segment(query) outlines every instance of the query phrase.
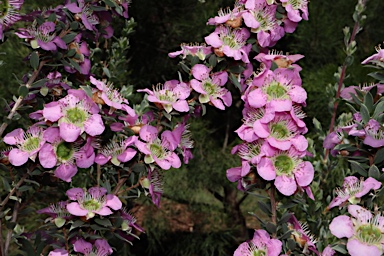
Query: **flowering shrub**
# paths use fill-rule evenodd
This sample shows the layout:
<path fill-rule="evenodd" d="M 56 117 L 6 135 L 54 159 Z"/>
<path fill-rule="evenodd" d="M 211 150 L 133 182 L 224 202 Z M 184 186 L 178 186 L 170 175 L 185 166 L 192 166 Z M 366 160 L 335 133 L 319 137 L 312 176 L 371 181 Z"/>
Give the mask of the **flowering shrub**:
<path fill-rule="evenodd" d="M 10 187 L 0 204 L 0 225 L 8 228 L 0 238 L 2 256 L 9 255 L 12 237 L 16 243 L 12 245 L 23 251 L 33 250 L 34 255 L 110 255 L 115 252 L 108 240 L 117 239 L 130 244 L 136 238 L 135 231 L 144 232 L 130 212 L 130 200 L 142 193 L 150 196 L 154 204 L 159 207 L 162 194 L 162 172 L 174 168 L 180 168 L 183 161 L 186 165 L 192 157 L 193 142 L 188 123 L 206 111 L 208 105 L 223 111 L 231 107 L 234 93 L 239 93 L 242 103 L 242 125 L 235 131 L 241 142 L 232 148 L 232 152 L 240 157 L 241 166 L 226 170 L 228 181 L 237 182 L 237 188 L 245 193 L 257 193 L 262 199 L 258 200 L 258 207 L 267 217 L 256 215 L 263 229 L 255 230 L 253 238 L 240 244 L 233 255 L 332 255 L 338 253 L 382 255 L 383 225 L 379 206 L 372 201 L 381 195 L 384 143 L 382 83 L 362 87 L 354 86 L 342 88 L 348 58 L 344 64 L 336 97 L 347 100 L 353 115 L 344 115 L 349 121 L 334 128 L 338 101 L 334 101 L 334 114 L 329 133 L 324 141 L 325 152 L 320 159 L 312 158 L 310 143 L 304 135 L 308 130 L 304 121 L 307 94 L 300 75 L 301 68 L 297 63 L 303 56 L 299 54 L 289 55 L 270 49 L 287 33 L 293 33 L 300 21 L 308 19 L 308 0 L 238 0 L 232 8 L 219 11 L 218 16 L 209 19 L 207 24 L 216 26 L 213 32 L 204 38 L 205 44 L 197 45 L 181 44 L 181 50 L 169 54 L 170 58 L 180 57 L 184 73 L 179 75 L 179 80 L 169 80 L 150 89 L 137 90 L 142 96 L 140 104 L 136 104 L 127 86 L 115 87 L 108 80 L 111 76 L 106 59 L 100 71 L 92 61 L 95 48 L 113 37 L 112 18 L 128 18 L 128 1 L 67 0 L 63 5 L 22 15 L 17 12 L 21 7 L 22 1 L 10 0 L 2 3 L 4 12 L 0 17 L 0 40 L 14 32 L 9 28 L 16 22 L 20 25 L 13 34 L 25 41 L 30 51 L 27 57 L 32 69 L 19 89 L 19 97 L 12 100 L 6 122 L 0 128 L 3 142 L 9 146 L 1 155 L 1 166 L 13 180 L 3 178 L 3 183 Z M 36 212 L 49 215 L 45 225 L 36 230 L 23 231 L 15 227 L 24 192 L 43 186 L 45 176 L 61 187 L 67 196 L 65 201 L 55 198 L 56 202 Z M 327 206 L 317 204 L 313 216 L 307 215 L 306 221 L 316 217 L 322 207 L 329 223 L 319 222 L 318 242 L 309 230 L 309 225 L 300 221 L 322 194 L 318 173 L 330 166 L 330 154 L 335 157 L 348 159 L 343 186 L 335 190 L 335 197 L 328 200 Z M 27 104 L 34 108 L 26 119 L 29 125 L 26 129 L 17 128 L 3 135 L 9 125 Z M 350 58 L 355 50 L 357 29 L 352 34 L 346 33 L 346 53 Z M 378 53 L 361 62 L 383 69 L 382 49 Z M 365 1 L 360 0 L 357 5 L 354 18 L 358 29 L 362 20 Z M 347 206 L 350 215 L 338 215 L 336 211 Z M 370 74 L 381 81 L 384 75 L 379 71 Z"/>

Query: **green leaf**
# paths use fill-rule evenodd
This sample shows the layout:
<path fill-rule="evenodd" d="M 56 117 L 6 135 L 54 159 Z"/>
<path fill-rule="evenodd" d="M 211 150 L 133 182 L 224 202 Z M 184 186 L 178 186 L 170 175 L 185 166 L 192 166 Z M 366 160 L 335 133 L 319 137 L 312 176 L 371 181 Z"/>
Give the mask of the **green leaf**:
<path fill-rule="evenodd" d="M 348 66 L 352 65 L 354 60 L 354 57 L 350 55 L 351 56 L 347 56 L 345 59 L 345 64 Z"/>
<path fill-rule="evenodd" d="M 80 220 L 77 220 L 71 225 L 70 230 L 77 228 L 83 225 L 84 223 L 84 222 Z"/>
<path fill-rule="evenodd" d="M 110 219 L 102 219 L 96 218 L 95 221 L 96 223 L 102 226 L 107 227 L 111 227 L 112 225 L 112 223 L 108 220 Z"/>
<path fill-rule="evenodd" d="M 366 123 L 364 124 L 368 123 L 369 119 L 370 121 L 370 116 L 368 108 L 363 104 L 360 107 L 360 112 L 362 119 L 363 123 Z"/>
<path fill-rule="evenodd" d="M 374 159 L 374 164 L 377 165 L 384 161 L 384 148 L 380 148 L 376 153 Z"/>
<path fill-rule="evenodd" d="M 62 37 L 62 40 L 67 44 L 73 41 L 74 39 L 77 35 L 77 33 L 70 33 Z"/>
<path fill-rule="evenodd" d="M 379 102 L 376 106 L 373 114 L 373 118 L 375 119 L 381 114 L 384 112 L 384 101 Z"/>
<path fill-rule="evenodd" d="M 37 70 L 37 69 L 39 65 L 39 59 L 38 52 L 35 51 L 31 53 L 30 59 L 30 63 L 33 69 L 36 70 Z"/>
<path fill-rule="evenodd" d="M 30 88 L 37 88 L 42 86 L 49 80 L 45 78 L 43 79 L 41 79 L 33 83 Z"/>
<path fill-rule="evenodd" d="M 73 68 L 74 68 L 79 72 L 81 73 L 81 69 L 78 63 L 71 59 L 71 58 L 67 59 L 69 60 Z"/>
<path fill-rule="evenodd" d="M 367 177 L 367 171 L 362 167 L 360 163 L 357 162 L 352 160 L 347 160 L 351 163 L 351 167 L 352 171 L 356 172 L 365 177 Z"/>
<path fill-rule="evenodd" d="M 236 76 L 232 73 L 230 75 L 230 79 L 233 84 L 241 91 L 242 89 L 241 85 L 238 80 Z"/>
<path fill-rule="evenodd" d="M 91 229 L 99 231 L 103 231 L 104 229 L 104 231 L 109 230 L 108 228 L 99 226 L 100 225 L 92 224 L 90 225 Z"/>
<path fill-rule="evenodd" d="M 376 79 L 381 81 L 384 80 L 384 74 L 380 72 L 371 72 L 373 73 L 369 73 L 368 76 L 370 76 Z"/>
<path fill-rule="evenodd" d="M 369 92 L 365 95 L 364 100 L 364 104 L 367 108 L 370 114 L 370 112 L 374 110 L 373 109 L 374 100 L 372 94 Z"/>
<path fill-rule="evenodd" d="M 89 96 L 91 99 L 92 97 L 92 89 L 88 86 L 80 86 L 80 88 L 84 90 L 88 97 Z"/>
<path fill-rule="evenodd" d="M 116 5 L 113 1 L 109 0 L 104 0 L 105 4 L 111 7 L 115 7 Z"/>
<path fill-rule="evenodd" d="M 24 239 L 24 238 L 19 241 L 21 243 L 22 247 L 21 247 L 26 254 L 28 256 L 38 256 L 35 253 L 34 249 L 32 245 L 28 239 Z"/>
<path fill-rule="evenodd" d="M 190 69 L 184 62 L 180 62 L 180 64 L 182 68 L 185 72 L 189 74 L 190 73 Z"/>
<path fill-rule="evenodd" d="M 281 224 L 282 224 L 287 222 L 288 220 L 293 214 L 288 212 L 285 212 L 278 222 L 279 227 Z"/>
<path fill-rule="evenodd" d="M 268 222 L 265 227 L 267 231 L 271 234 L 276 233 L 277 229 L 276 225 L 270 222 Z"/>
<path fill-rule="evenodd" d="M 49 91 L 48 87 L 44 86 L 42 88 L 41 86 L 40 93 L 41 95 L 45 97 L 45 95 L 46 97 Z"/>
<path fill-rule="evenodd" d="M 212 68 L 216 66 L 217 62 L 217 58 L 215 54 L 212 54 L 209 58 L 209 63 Z"/>
<path fill-rule="evenodd" d="M 271 215 L 272 212 L 271 209 L 270 205 L 268 205 L 265 203 L 260 201 L 256 203 L 258 204 L 258 206 L 260 209 L 261 210 L 265 213 L 269 215 Z"/>
<path fill-rule="evenodd" d="M 370 176 L 368 177 L 372 177 L 378 180 L 380 177 L 380 172 L 378 168 L 377 169 L 376 165 L 372 165 L 369 169 L 368 175 Z"/>
<path fill-rule="evenodd" d="M 103 71 L 108 78 L 111 78 L 111 74 L 108 68 L 104 67 L 103 68 L 102 67 Z"/>
<path fill-rule="evenodd" d="M 24 97 L 28 95 L 29 91 L 29 90 L 25 85 L 21 85 L 19 88 L 18 92 L 20 96 Z"/>

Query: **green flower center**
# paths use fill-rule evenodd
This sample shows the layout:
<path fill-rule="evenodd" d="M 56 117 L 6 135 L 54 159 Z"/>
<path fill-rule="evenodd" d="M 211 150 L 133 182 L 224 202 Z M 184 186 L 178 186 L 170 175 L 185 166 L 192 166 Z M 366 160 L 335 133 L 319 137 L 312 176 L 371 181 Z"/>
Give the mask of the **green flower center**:
<path fill-rule="evenodd" d="M 283 140 L 288 139 L 290 135 L 290 132 L 285 122 L 283 121 L 279 121 L 281 122 L 273 123 L 270 126 L 271 136 L 276 139 Z"/>
<path fill-rule="evenodd" d="M 205 92 L 207 92 L 208 95 L 213 95 L 215 94 L 217 85 L 214 84 L 208 81 L 204 82 L 203 82 L 202 86 Z"/>
<path fill-rule="evenodd" d="M 73 107 L 75 108 L 68 109 L 66 113 L 66 116 L 69 121 L 73 124 L 83 125 L 83 124 L 86 120 L 87 119 L 87 115 L 85 111 L 78 107 Z"/>
<path fill-rule="evenodd" d="M 222 38 L 223 42 L 223 44 L 228 46 L 233 49 L 235 48 L 239 48 L 239 45 L 234 35 L 233 34 L 230 34 L 226 35 Z"/>
<path fill-rule="evenodd" d="M 257 250 L 252 252 L 252 256 L 266 256 L 266 255 L 265 251 Z"/>
<path fill-rule="evenodd" d="M 72 144 L 64 141 L 58 144 L 56 148 L 56 154 L 58 159 L 62 161 L 66 161 L 71 159 L 73 155 L 74 151 Z"/>
<path fill-rule="evenodd" d="M 158 159 L 162 159 L 164 157 L 165 153 L 163 147 L 161 145 L 154 143 L 150 145 L 150 150 L 154 156 L 155 155 Z"/>
<path fill-rule="evenodd" d="M 164 101 L 170 102 L 174 102 L 175 100 L 175 96 L 173 92 L 168 90 L 165 90 L 167 91 L 161 93 L 161 94 L 158 95 L 159 100 Z"/>
<path fill-rule="evenodd" d="M 94 199 L 90 199 L 90 200 L 85 201 L 82 205 L 85 210 L 91 211 L 95 211 L 101 208 L 101 206 L 100 202 Z"/>
<path fill-rule="evenodd" d="M 275 168 L 278 175 L 284 174 L 288 175 L 291 174 L 292 171 L 295 165 L 294 161 L 290 156 L 286 155 L 280 155 L 276 157 L 274 163 Z"/>
<path fill-rule="evenodd" d="M 361 225 L 357 230 L 357 236 L 361 241 L 366 242 L 370 244 L 380 243 L 380 242 L 382 239 L 382 235 L 380 229 L 375 226 L 376 225 L 368 224 L 364 224 L 366 225 Z"/>
<path fill-rule="evenodd" d="M 269 97 L 271 99 L 275 99 L 284 98 L 287 94 L 287 88 L 283 86 L 279 83 L 275 81 L 273 81 L 266 89 L 266 93 Z"/>
<path fill-rule="evenodd" d="M 304 5 L 305 7 L 306 1 L 304 0 L 289 0 L 288 3 L 289 4 L 291 4 L 293 8 L 293 9 L 298 10 L 296 9 L 301 9 Z"/>
<path fill-rule="evenodd" d="M 26 139 L 22 146 L 22 149 L 28 152 L 31 152 L 39 148 L 40 142 L 40 138 L 36 137 L 28 137 L 30 138 Z"/>

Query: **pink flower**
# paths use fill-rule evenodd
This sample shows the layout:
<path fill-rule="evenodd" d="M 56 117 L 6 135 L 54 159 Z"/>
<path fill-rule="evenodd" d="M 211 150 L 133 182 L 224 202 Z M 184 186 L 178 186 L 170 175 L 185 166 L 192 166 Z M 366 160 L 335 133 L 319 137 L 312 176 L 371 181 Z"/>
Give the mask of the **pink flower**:
<path fill-rule="evenodd" d="M 313 235 L 311 235 L 307 224 L 305 223 L 299 222 L 293 214 L 292 214 L 287 223 L 288 223 L 288 228 L 292 231 L 291 235 L 301 248 L 303 248 L 303 254 L 307 255 L 309 253 L 308 249 L 309 250 L 313 252 L 317 255 L 319 255 L 319 253 L 316 248 L 315 243 L 317 242 Z"/>
<path fill-rule="evenodd" d="M 30 43 L 32 48 L 36 49 L 40 47 L 47 51 L 56 51 L 58 47 L 62 49 L 67 49 L 67 45 L 60 37 L 56 35 L 55 31 L 56 27 L 55 23 L 49 21 L 44 23 L 37 27 L 36 28 L 36 23 L 33 23 L 32 27 L 28 28 L 29 29 L 20 28 L 19 31 L 14 33 L 21 38 L 32 39 Z"/>
<path fill-rule="evenodd" d="M 49 127 L 44 135 L 48 143 L 45 144 L 40 151 L 39 158 L 41 165 L 45 168 L 51 168 L 58 166 L 55 171 L 55 176 L 67 182 L 71 182 L 72 177 L 77 173 L 77 167 L 84 168 L 88 168 L 94 163 L 95 157 L 94 149 L 91 145 L 91 138 L 88 138 L 86 144 L 79 149 L 79 143 L 72 143 L 64 141 L 60 136 L 59 128 L 55 127 Z"/>
<path fill-rule="evenodd" d="M 234 58 L 236 60 L 241 60 L 246 63 L 250 63 L 248 56 L 251 49 L 251 44 L 245 44 L 250 35 L 248 29 L 244 28 L 231 29 L 231 28 L 223 25 L 219 25 L 221 26 L 216 27 L 215 31 L 206 37 L 205 38 L 205 42 L 213 47 L 217 49 L 216 54 L 220 51 L 219 57 L 223 57 L 224 55 L 230 57 Z"/>
<path fill-rule="evenodd" d="M 379 122 L 374 119 L 370 119 L 364 128 L 366 135 L 363 142 L 365 144 L 375 148 L 383 147 L 384 145 L 384 127 Z"/>
<path fill-rule="evenodd" d="M 66 207 L 68 203 L 69 202 L 63 201 L 62 201 L 55 204 L 51 204 L 49 207 L 38 210 L 37 213 L 42 214 L 48 214 L 58 228 L 60 228 L 65 224 L 67 220 L 71 218 L 71 216 L 67 210 Z"/>
<path fill-rule="evenodd" d="M 8 157 L 11 164 L 15 166 L 20 166 L 26 163 L 30 159 L 35 162 L 38 153 L 46 142 L 43 135 L 44 132 L 42 128 L 37 126 L 32 126 L 25 132 L 19 128 L 5 135 L 3 139 L 4 142 L 9 145 L 14 145 L 18 148 L 14 148 L 9 152 Z"/>
<path fill-rule="evenodd" d="M 17 11 L 20 10 L 24 0 L 7 0 L 9 1 L 2 2 L 2 9 L 0 19 L 0 40 L 4 40 L 4 31 L 9 28 L 13 24 L 21 19 L 21 15 Z"/>
<path fill-rule="evenodd" d="M 201 60 L 205 60 L 206 56 L 211 53 L 212 53 L 212 48 L 211 46 L 207 46 L 204 44 L 184 44 L 186 43 L 180 45 L 181 49 L 180 51 L 173 52 L 168 54 L 168 55 L 170 58 L 174 58 L 177 56 L 182 55 L 182 58 L 185 59 L 187 55 L 196 56 Z"/>
<path fill-rule="evenodd" d="M 176 168 L 180 168 L 181 164 L 180 158 L 173 151 L 177 146 L 173 137 L 171 131 L 164 131 L 161 136 L 161 139 L 158 138 L 158 132 L 157 128 L 149 125 L 144 125 L 140 130 L 139 135 L 141 140 L 136 140 L 135 144 L 139 151 L 145 154 L 144 161 L 147 165 L 154 162 L 163 169 L 166 170 L 170 169 L 171 167 Z"/>
<path fill-rule="evenodd" d="M 278 24 L 276 17 L 276 11 L 277 5 L 267 5 L 264 0 L 264 4 L 256 1 L 252 4 L 247 2 L 246 7 L 247 11 L 242 14 L 242 16 L 247 27 L 249 27 L 253 33 L 257 33 L 258 44 L 259 43 L 261 47 L 270 47 L 275 45 L 277 41 L 281 39 L 285 33 L 283 28 Z"/>
<path fill-rule="evenodd" d="M 359 179 L 354 176 L 349 176 L 344 178 L 344 182 L 342 188 L 339 188 L 335 191 L 337 195 L 331 202 L 328 207 L 330 209 L 336 206 L 343 206 L 348 200 L 352 204 L 356 204 L 360 202 L 362 196 L 366 195 L 371 189 L 376 190 L 380 188 L 382 184 L 378 181 L 371 177 L 367 178 L 364 182 L 364 179 Z"/>
<path fill-rule="evenodd" d="M 97 239 L 94 243 L 93 245 L 90 243 L 81 238 L 80 237 L 73 245 L 75 253 L 76 252 L 81 253 L 85 256 L 93 256 L 91 255 L 104 256 L 111 255 L 113 252 L 113 250 L 105 239 Z"/>
<path fill-rule="evenodd" d="M 161 106 L 168 114 L 174 109 L 179 112 L 189 112 L 189 106 L 186 100 L 190 94 L 190 88 L 187 84 L 183 82 L 179 82 L 178 80 L 171 80 L 165 82 L 163 86 L 160 84 L 153 88 L 153 91 L 146 89 L 138 90 L 138 92 L 144 92 L 148 93 L 148 101 L 149 101 Z"/>
<path fill-rule="evenodd" d="M 67 142 L 73 142 L 77 140 L 80 135 L 84 132 L 91 136 L 99 135 L 104 131 L 105 127 L 97 105 L 87 96 L 83 90 L 72 90 L 68 90 L 68 95 L 58 101 L 46 104 L 43 110 L 43 117 L 52 122 L 58 121 L 60 132 L 60 136 Z"/>
<path fill-rule="evenodd" d="M 77 202 L 72 202 L 67 205 L 67 209 L 70 214 L 77 216 L 86 216 L 87 219 L 93 218 L 97 214 L 103 216 L 107 216 L 113 213 L 111 209 L 116 211 L 122 208 L 122 203 L 118 197 L 112 194 L 106 194 L 107 190 L 102 187 L 93 187 L 85 191 L 80 188 L 75 188 L 69 189 L 66 193 L 70 200 L 76 201 Z"/>
<path fill-rule="evenodd" d="M 140 225 L 136 224 L 137 220 L 131 213 L 124 209 L 123 208 L 120 212 L 121 214 L 122 220 L 123 218 L 122 229 L 124 231 L 126 231 L 131 234 L 132 228 L 134 228 L 140 232 L 144 232 L 144 230 Z"/>
<path fill-rule="evenodd" d="M 301 67 L 294 63 L 304 57 L 304 56 L 299 54 L 287 55 L 274 51 L 270 52 L 269 51 L 268 54 L 263 53 L 259 53 L 254 59 L 255 59 L 265 64 L 267 69 L 271 69 L 272 63 L 274 63 L 280 68 L 289 68 L 293 70 L 298 73 L 300 70 L 301 72 Z"/>
<path fill-rule="evenodd" d="M 255 230 L 254 236 L 253 236 L 252 240 L 248 241 L 241 244 L 239 246 L 234 253 L 234 256 L 248 256 L 259 255 L 274 256 L 278 256 L 282 250 L 282 243 L 280 240 L 271 238 L 269 234 L 264 230 Z"/>
<path fill-rule="evenodd" d="M 210 102 L 216 107 L 224 111 L 226 105 L 228 108 L 232 103 L 232 98 L 231 94 L 228 90 L 222 87 L 226 84 L 228 78 L 228 74 L 224 71 L 210 74 L 210 69 L 204 65 L 200 64 L 195 64 L 192 69 L 192 74 L 194 78 L 190 82 L 191 86 L 196 92 L 200 93 L 199 100 L 200 103 L 206 103 Z"/>
<path fill-rule="evenodd" d="M 380 216 L 380 214 L 373 216 L 371 212 L 357 205 L 348 205 L 348 211 L 351 216 L 343 215 L 334 218 L 330 224 L 329 228 L 332 234 L 338 238 L 342 238 L 344 237 L 348 238 L 347 249 L 351 256 L 359 256 L 363 255 L 378 256 L 382 255 L 384 242 L 384 217 Z"/>
<path fill-rule="evenodd" d="M 123 97 L 118 90 L 114 88 L 112 84 L 106 84 L 103 82 L 96 79 L 92 76 L 90 76 L 90 82 L 98 88 L 94 94 L 95 97 L 95 95 L 101 100 L 101 104 L 105 104 L 109 106 L 110 108 L 109 114 L 112 114 L 116 109 L 120 110 L 122 109 L 126 111 L 129 115 L 134 116 L 136 115 L 135 111 L 130 107 L 128 105 L 128 100 Z"/>
<path fill-rule="evenodd" d="M 230 8 L 222 9 L 221 8 L 218 12 L 218 16 L 209 19 L 207 23 L 207 24 L 212 25 L 216 25 L 225 24 L 234 28 L 239 27 L 241 26 L 242 20 L 241 13 L 242 15 L 242 4 L 236 2 L 233 10 L 230 10 Z"/>
<path fill-rule="evenodd" d="M 54 250 L 49 252 L 48 256 L 69 256 L 68 252 L 64 249 L 56 249 Z"/>
<path fill-rule="evenodd" d="M 287 151 L 276 151 L 274 157 L 262 157 L 260 161 L 257 165 L 257 171 L 260 176 L 264 179 L 268 181 L 275 180 L 274 183 L 279 192 L 286 196 L 290 196 L 294 194 L 299 187 L 306 187 L 312 182 L 314 175 L 314 168 L 310 162 L 301 160 L 302 153 L 297 152 L 295 149 L 291 148 Z"/>
<path fill-rule="evenodd" d="M 366 64 L 370 63 L 370 62 L 374 64 L 378 62 L 382 64 L 384 61 L 384 50 L 381 49 L 381 47 L 376 47 L 376 49 L 377 53 L 365 59 L 362 63 L 362 64 Z"/>
<path fill-rule="evenodd" d="M 332 256 L 336 253 L 330 246 L 329 244 L 323 251 L 321 254 L 321 256 Z"/>
<path fill-rule="evenodd" d="M 307 20 L 309 15 L 308 10 L 308 0 L 281 0 L 281 1 L 287 12 L 289 20 L 293 22 L 300 22 L 302 19 Z"/>
<path fill-rule="evenodd" d="M 305 106 L 305 102 L 307 97 L 307 93 L 301 86 L 297 79 L 293 81 L 292 73 L 284 69 L 278 69 L 273 72 L 268 70 L 264 79 L 264 77 L 254 79 L 252 85 L 242 97 L 244 101 L 248 102 L 251 107 L 258 108 L 265 106 L 268 108 L 272 108 L 276 112 L 281 112 L 290 111 L 295 103 L 296 104 Z"/>
<path fill-rule="evenodd" d="M 122 161 L 124 163 L 129 161 L 136 155 L 137 151 L 129 146 L 134 145 L 137 139 L 137 136 L 132 136 L 124 140 L 123 140 L 119 142 L 114 141 L 114 140 L 108 144 L 99 151 L 100 153 L 96 156 L 95 161 L 98 164 L 103 165 L 107 163 L 109 160 L 113 164 L 117 166 L 119 166 Z"/>
<path fill-rule="evenodd" d="M 96 29 L 95 25 L 99 24 L 99 19 L 97 15 L 96 15 L 91 7 L 91 4 L 87 3 L 83 0 L 77 0 L 77 4 L 76 2 L 67 1 L 67 3 L 65 6 L 68 10 L 75 14 L 75 17 L 81 19 L 82 22 L 86 29 L 96 31 Z"/>

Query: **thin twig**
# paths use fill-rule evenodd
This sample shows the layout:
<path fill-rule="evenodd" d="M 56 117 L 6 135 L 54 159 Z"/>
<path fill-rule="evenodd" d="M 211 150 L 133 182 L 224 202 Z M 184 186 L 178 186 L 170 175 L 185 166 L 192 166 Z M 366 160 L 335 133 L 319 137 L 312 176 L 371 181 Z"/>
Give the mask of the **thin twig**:
<path fill-rule="evenodd" d="M 271 210 L 272 214 L 271 219 L 273 224 L 276 225 L 277 223 L 277 217 L 276 202 L 275 195 L 276 190 L 274 185 L 272 184 L 271 183 L 271 187 L 268 191 L 268 194 L 270 198 L 271 206 Z M 272 235 L 275 239 L 276 237 L 277 233 L 273 233 Z"/>
<path fill-rule="evenodd" d="M 48 61 L 41 61 L 38 68 L 32 74 L 28 81 L 25 85 L 29 89 L 37 77 L 41 69 L 45 64 Z M 23 96 L 19 96 L 13 107 L 7 117 L 7 119 L 11 120 L 16 113 L 17 109 L 20 107 L 23 100 Z M 8 125 L 5 121 L 0 127 L 0 138 Z"/>
<path fill-rule="evenodd" d="M 8 256 L 8 252 L 12 237 L 13 229 L 8 229 L 7 232 L 4 248 L 3 256 Z M 16 201 L 14 207 L 11 220 L 9 221 L 12 223 L 16 223 L 17 218 L 18 214 L 18 212 L 20 205 L 19 201 Z M 21 193 L 17 193 L 18 195 L 19 197 Z"/>
<path fill-rule="evenodd" d="M 23 176 L 10 192 L 7 196 L 0 204 L 0 212 L 1 212 L 9 200 L 10 198 L 18 189 L 24 182 L 27 177 L 29 176 L 29 172 L 28 172 L 23 175 Z"/>
<path fill-rule="evenodd" d="M 4 256 L 3 251 L 4 253 L 4 247 L 3 234 L 2 229 L 3 231 L 2 224 L 3 226 L 2 222 L 2 218 L 0 218 L 0 255 L 3 256 Z"/>

